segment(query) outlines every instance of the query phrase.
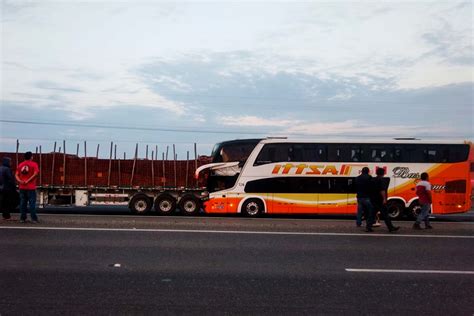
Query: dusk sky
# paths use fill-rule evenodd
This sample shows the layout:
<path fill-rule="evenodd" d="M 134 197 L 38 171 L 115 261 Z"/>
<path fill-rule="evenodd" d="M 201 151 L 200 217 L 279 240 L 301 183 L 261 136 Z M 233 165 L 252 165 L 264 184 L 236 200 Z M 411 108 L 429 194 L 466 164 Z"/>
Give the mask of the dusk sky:
<path fill-rule="evenodd" d="M 131 155 L 136 142 L 140 143 L 140 156 L 144 155 L 144 145 L 158 146 L 160 156 L 167 145 L 177 144 L 179 159 L 197 143 L 199 154 L 209 154 L 213 144 L 223 140 L 272 136 L 288 136 L 292 138 L 374 138 L 415 137 L 427 139 L 448 139 L 473 140 L 474 69 L 473 32 L 473 5 L 471 1 L 310 1 L 306 2 L 278 1 L 201 2 L 197 1 L 1 1 L 1 58 L 0 151 L 15 151 L 16 138 L 21 140 L 20 151 L 33 150 L 41 144 L 45 153 L 52 150 L 54 141 L 67 140 L 67 151 L 75 153 L 77 143 L 87 140 L 91 156 L 100 142 L 103 156 L 108 156 L 110 141 L 115 141 L 120 151 Z"/>

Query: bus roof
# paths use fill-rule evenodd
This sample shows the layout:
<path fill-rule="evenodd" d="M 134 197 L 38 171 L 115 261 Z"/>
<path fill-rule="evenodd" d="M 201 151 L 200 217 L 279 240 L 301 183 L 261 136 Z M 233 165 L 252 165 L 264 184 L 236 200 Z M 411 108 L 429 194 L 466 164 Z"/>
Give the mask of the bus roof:
<path fill-rule="evenodd" d="M 238 139 L 223 141 L 218 143 L 219 145 L 226 146 L 224 145 L 239 144 L 255 143 L 259 143 L 262 139 L 263 138 L 260 138 L 256 139 Z"/>
<path fill-rule="evenodd" d="M 374 139 L 360 139 L 348 138 L 344 139 L 340 138 L 328 139 L 329 138 L 299 139 L 293 139 L 280 137 L 278 138 L 267 138 L 262 140 L 261 143 L 265 144 L 274 143 L 319 143 L 323 144 L 327 143 L 358 144 L 465 144 L 465 141 L 461 140 L 432 139 L 403 138 L 398 138 L 384 139 L 380 138 Z"/>

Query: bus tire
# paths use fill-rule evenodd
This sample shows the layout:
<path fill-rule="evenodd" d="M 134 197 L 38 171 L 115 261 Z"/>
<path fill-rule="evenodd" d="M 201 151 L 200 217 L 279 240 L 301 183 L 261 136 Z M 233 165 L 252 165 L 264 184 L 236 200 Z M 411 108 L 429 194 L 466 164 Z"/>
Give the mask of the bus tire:
<path fill-rule="evenodd" d="M 400 218 L 404 215 L 405 211 L 405 207 L 402 201 L 398 200 L 389 200 L 387 203 L 387 208 L 388 216 L 392 219 L 396 219 Z"/>
<path fill-rule="evenodd" d="M 186 194 L 180 199 L 179 203 L 179 207 L 181 211 L 181 214 L 188 216 L 193 216 L 198 214 L 201 208 L 200 201 L 197 197 L 192 194 Z"/>
<path fill-rule="evenodd" d="M 408 211 L 408 216 L 412 219 L 416 219 L 418 216 L 421 210 L 421 207 L 417 199 L 410 204 Z"/>
<path fill-rule="evenodd" d="M 129 208 L 133 214 L 140 215 L 144 215 L 148 213 L 151 209 L 152 205 L 152 201 L 146 194 L 140 193 L 135 195 L 134 195 L 130 201 L 129 206 Z"/>
<path fill-rule="evenodd" d="M 156 211 L 159 215 L 173 215 L 176 209 L 176 200 L 174 197 L 167 193 L 161 193 L 155 200 L 154 207 Z"/>
<path fill-rule="evenodd" d="M 243 205 L 242 206 L 241 212 L 244 216 L 249 217 L 257 217 L 264 213 L 264 206 L 261 200 L 255 199 L 250 199 L 246 201 L 245 201 Z"/>

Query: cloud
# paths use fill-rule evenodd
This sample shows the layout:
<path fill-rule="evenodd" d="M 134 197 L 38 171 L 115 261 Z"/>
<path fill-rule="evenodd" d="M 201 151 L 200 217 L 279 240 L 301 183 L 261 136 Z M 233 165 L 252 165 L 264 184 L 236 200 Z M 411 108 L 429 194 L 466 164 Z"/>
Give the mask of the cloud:
<path fill-rule="evenodd" d="M 74 119 L 81 120 L 93 117 L 94 110 L 98 108 L 111 108 L 119 106 L 142 107 L 147 107 L 165 110 L 178 115 L 185 113 L 185 107 L 183 103 L 173 101 L 151 90 L 148 85 L 141 78 L 126 70 L 110 71 L 103 71 L 96 74 L 91 70 L 85 73 L 79 70 L 71 69 L 51 69 L 38 67 L 30 70 L 26 67 L 17 67 L 5 63 L 4 76 L 10 79 L 3 82 L 3 93 L 2 98 L 3 102 L 51 109 L 60 109 L 70 113 L 69 117 Z"/>
<path fill-rule="evenodd" d="M 216 119 L 221 124 L 225 126 L 240 126 L 263 127 L 284 127 L 300 123 L 296 120 L 292 120 L 269 118 L 264 118 L 253 116 L 223 116 Z"/>
<path fill-rule="evenodd" d="M 276 129 L 297 133 L 389 133 L 389 129 L 408 133 L 441 128 L 439 133 L 472 133 L 472 15 L 472 2 L 457 3 L 408 1 L 378 4 L 370 2 L 307 3 L 266 2 L 200 3 L 179 2 L 167 4 L 146 1 L 135 4 L 109 1 L 37 2 L 23 2 L 18 8 L 13 1 L 5 2 L 6 14 L 2 16 L 2 92 L 0 109 L 11 108 L 7 113 L 11 117 L 34 115 L 46 119 L 62 120 L 66 116 L 75 120 L 109 121 L 168 126 L 190 126 L 198 131 L 214 124 L 218 127 L 238 126 L 249 127 L 244 132 Z M 445 127 L 456 126 L 454 131 Z"/>
<path fill-rule="evenodd" d="M 324 135 L 346 135 L 361 136 L 365 135 L 376 136 L 411 136 L 419 134 L 422 126 L 416 125 L 396 125 L 372 123 L 364 122 L 356 120 L 348 120 L 344 121 L 328 122 L 315 123 L 307 122 L 290 127 L 285 131 L 291 134 Z"/>

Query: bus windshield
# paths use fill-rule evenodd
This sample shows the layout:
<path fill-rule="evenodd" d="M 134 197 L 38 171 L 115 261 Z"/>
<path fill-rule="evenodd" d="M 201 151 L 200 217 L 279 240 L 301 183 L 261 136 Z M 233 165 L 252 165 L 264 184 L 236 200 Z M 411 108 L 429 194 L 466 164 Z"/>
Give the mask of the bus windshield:
<path fill-rule="evenodd" d="M 221 162 L 234 162 L 238 161 L 241 162 L 245 162 L 253 150 L 260 140 L 261 139 L 250 139 L 246 140 L 239 140 L 220 143 L 216 144 L 212 152 L 212 163 Z"/>

